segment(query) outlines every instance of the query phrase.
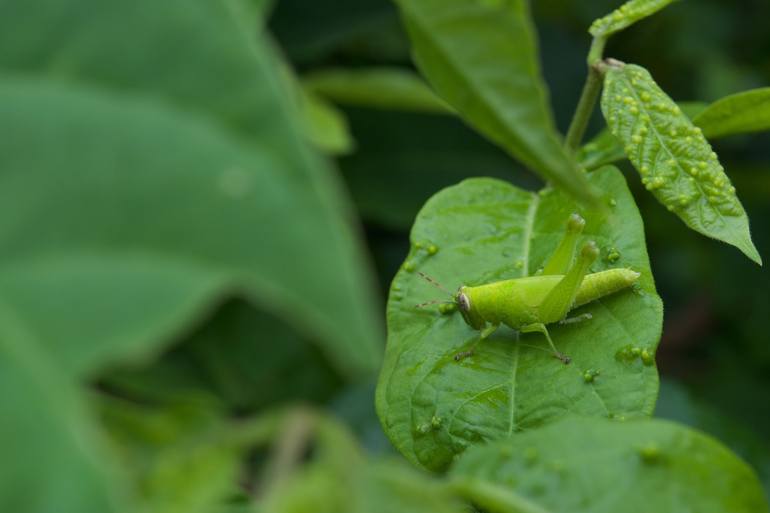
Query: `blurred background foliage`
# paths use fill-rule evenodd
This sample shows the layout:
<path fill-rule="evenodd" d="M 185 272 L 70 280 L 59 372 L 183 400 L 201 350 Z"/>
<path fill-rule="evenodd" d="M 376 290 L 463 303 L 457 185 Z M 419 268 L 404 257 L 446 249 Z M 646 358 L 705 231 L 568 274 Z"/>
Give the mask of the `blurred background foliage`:
<path fill-rule="evenodd" d="M 285 316 L 240 298 L 231 298 L 199 311 L 191 327 L 175 335 L 162 352 L 124 363 L 116 360 L 88 379 L 100 424 L 108 428 L 104 445 L 116 446 L 140 493 L 153 498 L 153 511 L 198 511 L 193 506 L 169 503 L 164 491 L 187 488 L 190 504 L 199 506 L 226 489 L 235 512 L 240 504 L 236 480 L 247 490 L 269 455 L 266 450 L 255 450 L 248 470 L 239 469 L 234 447 L 222 445 L 222 433 L 237 433 L 247 446 L 265 439 L 263 427 L 248 424 L 254 415 L 283 404 L 302 402 L 328 409 L 349 427 L 369 454 L 394 455 L 375 417 L 373 399 L 375 372 L 351 373 L 338 364 L 345 356 L 336 355 Z M 409 249 L 408 232 L 419 208 L 435 191 L 471 176 L 501 177 L 527 189 L 540 188 L 541 181 L 439 106 L 397 108 L 394 104 L 366 105 L 367 100 L 343 101 L 313 85 L 313 77 L 331 69 L 360 70 L 382 69 L 413 71 L 407 39 L 393 3 L 388 0 L 252 0 L 264 13 L 277 50 L 288 61 L 287 79 L 306 83 L 301 96 L 311 141 L 324 150 L 337 166 L 356 212 L 341 207 L 347 217 L 360 218 L 379 293 L 373 304 L 382 312 L 389 283 Z M 710 432 L 747 459 L 757 470 L 770 493 L 770 273 L 750 263 L 733 248 L 705 238 L 686 228 L 644 191 L 635 174 L 624 168 L 643 216 L 654 276 L 666 309 L 663 339 L 657 356 L 663 382 L 657 413 Z M 645 66 L 653 72 L 659 84 L 677 101 L 712 101 L 731 93 L 770 84 L 770 4 L 762 0 L 722 1 L 680 2 L 613 39 L 604 54 Z M 561 0 L 531 2 L 540 38 L 542 60 L 559 129 L 566 130 L 585 78 L 585 58 L 590 43 L 587 28 L 593 20 L 618 6 L 618 1 L 568 2 Z M 750 216 L 755 243 L 766 260 L 770 254 L 770 133 L 721 139 L 714 144 Z M 285 255 L 286 265 L 302 266 L 315 249 Z M 589 136 L 602 127 L 597 109 Z M 212 468 L 222 469 L 219 483 L 211 483 Z M 253 16 L 244 20 L 257 28 Z"/>

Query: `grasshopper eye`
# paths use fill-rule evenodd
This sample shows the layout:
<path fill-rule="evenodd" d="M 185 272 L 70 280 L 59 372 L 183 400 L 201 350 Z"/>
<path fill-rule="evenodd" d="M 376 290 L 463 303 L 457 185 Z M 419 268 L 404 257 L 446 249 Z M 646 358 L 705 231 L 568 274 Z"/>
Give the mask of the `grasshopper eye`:
<path fill-rule="evenodd" d="M 469 312 L 470 308 L 470 301 L 468 297 L 465 293 L 460 293 L 457 297 L 457 303 L 460 309 L 465 312 Z"/>

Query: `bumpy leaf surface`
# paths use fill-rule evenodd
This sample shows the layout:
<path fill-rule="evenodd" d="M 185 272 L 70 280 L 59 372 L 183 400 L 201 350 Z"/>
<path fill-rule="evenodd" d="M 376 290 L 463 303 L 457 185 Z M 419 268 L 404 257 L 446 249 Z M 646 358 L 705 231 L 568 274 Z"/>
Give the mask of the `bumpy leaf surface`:
<path fill-rule="evenodd" d="M 452 470 L 452 476 L 462 481 L 495 485 L 513 494 L 511 503 L 527 503 L 543 513 L 678 513 L 686 512 L 711 513 L 764 513 L 769 509 L 757 478 L 749 466 L 711 437 L 677 424 L 658 420 L 640 420 L 617 422 L 599 419 L 571 418 L 546 427 L 468 451 Z"/>
<path fill-rule="evenodd" d="M 712 104 L 694 119 L 695 124 L 701 127 L 707 137 L 719 137 L 743 133 L 762 131 L 770 129 L 770 87 L 766 87 L 734 94 L 721 99 Z"/>
<path fill-rule="evenodd" d="M 415 61 L 438 94 L 456 110 L 462 118 L 541 176 L 584 200 L 593 198 L 592 192 L 573 160 L 566 152 L 555 128 L 547 99 L 546 87 L 540 74 L 535 32 L 530 18 L 528 4 L 523 0 L 484 1 L 480 0 L 396 0 L 404 17 L 412 42 Z"/>
<path fill-rule="evenodd" d="M 602 110 L 612 132 L 625 146 L 625 153 L 641 175 L 643 183 L 663 205 L 676 214 L 691 228 L 707 236 L 732 244 L 754 261 L 761 264 L 761 259 L 751 239 L 748 217 L 736 195 L 735 190 L 700 128 L 696 127 L 673 101 L 660 89 L 646 70 L 640 66 L 617 63 L 609 68 L 605 76 L 605 86 L 602 98 Z"/>
<path fill-rule="evenodd" d="M 595 21 L 590 27 L 589 32 L 595 37 L 607 37 L 626 28 L 640 20 L 650 16 L 667 6 L 675 0 L 630 0 L 619 8 L 608 15 Z"/>
<path fill-rule="evenodd" d="M 625 158 L 624 145 L 612 133 L 609 129 L 605 128 L 598 133 L 594 138 L 583 146 L 577 153 L 577 159 L 581 166 L 588 170 L 595 169 L 599 167 L 617 162 Z M 707 104 L 700 102 L 678 102 L 678 105 L 684 114 L 692 120 L 706 108 Z"/>
<path fill-rule="evenodd" d="M 651 276 L 640 215 L 620 171 L 607 167 L 588 175 L 592 184 L 604 192 L 605 212 L 582 210 L 564 194 L 547 190 L 538 195 L 493 179 L 471 179 L 444 190 L 427 202 L 417 218 L 411 234 L 412 250 L 392 284 L 387 308 L 388 340 L 385 362 L 377 389 L 377 412 L 390 439 L 407 458 L 424 467 L 441 471 L 466 447 L 546 424 L 570 412 L 607 417 L 632 417 L 651 414 L 659 385 L 653 357 L 661 332 L 662 306 Z M 552 356 L 542 335 L 518 335 L 504 328 L 478 346 L 474 355 L 457 362 L 453 356 L 472 347 L 480 335 L 464 323 L 459 313 L 443 314 L 436 307 L 416 309 L 418 303 L 447 296 L 420 278 L 416 271 L 424 272 L 452 291 L 462 284 L 476 285 L 534 274 L 560 242 L 569 214 L 580 210 L 587 221 L 584 240 L 594 239 L 602 250 L 602 258 L 594 264 L 593 271 L 626 266 L 641 273 L 639 286 L 604 298 L 573 312 L 593 314 L 593 319 L 582 323 L 549 327 L 557 347 L 574 359 L 566 366 Z M 639 355 L 646 350 L 644 363 Z"/>

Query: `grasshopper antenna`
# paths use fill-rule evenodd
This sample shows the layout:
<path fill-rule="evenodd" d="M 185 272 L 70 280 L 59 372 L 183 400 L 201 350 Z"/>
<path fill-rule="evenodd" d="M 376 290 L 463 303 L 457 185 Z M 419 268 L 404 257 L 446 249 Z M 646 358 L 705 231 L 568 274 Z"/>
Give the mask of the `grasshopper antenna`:
<path fill-rule="evenodd" d="M 430 277 L 423 273 L 419 271 L 417 271 L 420 276 L 425 280 L 437 288 L 451 297 L 454 295 L 448 291 L 443 287 L 436 281 Z"/>
<path fill-rule="evenodd" d="M 415 305 L 415 308 L 423 308 L 430 305 L 437 304 L 452 304 L 453 302 L 454 301 L 438 300 L 431 300 L 433 301 L 429 301 L 419 304 Z"/>

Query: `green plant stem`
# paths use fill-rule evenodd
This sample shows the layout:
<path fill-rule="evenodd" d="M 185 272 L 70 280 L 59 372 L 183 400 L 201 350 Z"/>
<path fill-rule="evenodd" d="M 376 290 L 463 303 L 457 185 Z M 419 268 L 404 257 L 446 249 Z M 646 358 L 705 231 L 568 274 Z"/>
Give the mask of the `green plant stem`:
<path fill-rule="evenodd" d="M 572 152 L 576 151 L 581 143 L 601 90 L 603 75 L 598 65 L 602 58 L 603 51 L 606 41 L 604 38 L 594 38 L 587 60 L 588 64 L 588 75 L 578 104 L 567 134 L 565 144 L 568 150 Z"/>
<path fill-rule="evenodd" d="M 277 484 L 287 479 L 297 464 L 302 460 L 303 454 L 314 435 L 318 420 L 317 414 L 308 409 L 299 407 L 289 412 L 283 420 L 282 434 L 275 442 L 270 460 L 266 464 L 258 492 L 262 492 L 273 489 Z"/>

